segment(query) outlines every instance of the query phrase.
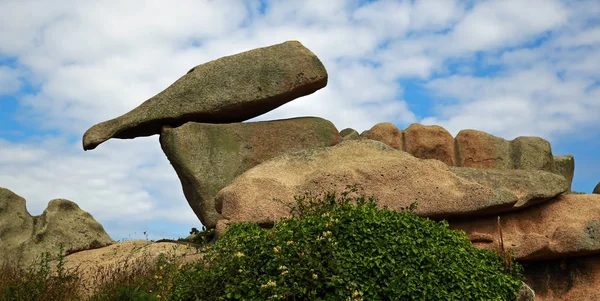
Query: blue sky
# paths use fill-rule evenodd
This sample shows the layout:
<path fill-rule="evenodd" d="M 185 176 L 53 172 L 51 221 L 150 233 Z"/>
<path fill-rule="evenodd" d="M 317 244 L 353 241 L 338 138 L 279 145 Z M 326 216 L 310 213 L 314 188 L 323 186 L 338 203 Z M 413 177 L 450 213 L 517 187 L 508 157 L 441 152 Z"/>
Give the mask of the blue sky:
<path fill-rule="evenodd" d="M 590 193 L 600 177 L 600 1 L 517 0 L 485 1 L 352 1 L 348 0 L 266 1 L 181 1 L 170 3 L 155 1 L 55 1 L 3 0 L 0 4 L 0 184 L 26 199 L 30 214 L 39 216 L 52 198 L 66 198 L 92 214 L 115 240 L 186 237 L 191 227 L 202 227 L 184 198 L 177 175 L 160 149 L 158 135 L 130 140 L 111 139 L 90 152 L 82 151 L 81 136 L 91 125 L 122 115 L 170 85 L 193 66 L 228 55 L 296 39 L 320 57 L 329 73 L 328 87 L 299 99 L 249 121 L 258 121 L 315 115 L 332 121 L 339 130 L 350 127 L 361 132 L 382 121 L 392 122 L 401 130 L 414 123 L 443 125 L 454 137 L 461 129 L 481 130 L 509 140 L 521 136 L 539 136 L 550 141 L 554 155 L 574 155 L 576 164 L 573 190 Z"/>

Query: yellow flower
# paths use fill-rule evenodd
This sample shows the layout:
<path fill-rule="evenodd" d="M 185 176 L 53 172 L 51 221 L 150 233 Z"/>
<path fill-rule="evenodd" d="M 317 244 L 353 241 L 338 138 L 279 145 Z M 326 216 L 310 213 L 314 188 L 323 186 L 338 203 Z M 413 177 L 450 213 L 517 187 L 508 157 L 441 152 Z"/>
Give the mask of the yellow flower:
<path fill-rule="evenodd" d="M 316 274 L 312 274 L 312 278 L 314 279 L 318 279 L 318 275 Z"/>
<path fill-rule="evenodd" d="M 277 253 L 280 251 L 280 247 L 279 246 L 275 246 L 273 249 L 274 252 Z"/>
<path fill-rule="evenodd" d="M 268 283 L 266 284 L 261 285 L 261 288 L 275 287 L 276 286 L 276 282 L 269 280 L 271 281 L 266 282 Z"/>
<path fill-rule="evenodd" d="M 237 257 L 242 257 L 245 255 L 241 252 L 238 252 L 234 255 Z"/>
<path fill-rule="evenodd" d="M 287 241 L 287 245 L 291 245 L 295 242 L 292 241 Z"/>

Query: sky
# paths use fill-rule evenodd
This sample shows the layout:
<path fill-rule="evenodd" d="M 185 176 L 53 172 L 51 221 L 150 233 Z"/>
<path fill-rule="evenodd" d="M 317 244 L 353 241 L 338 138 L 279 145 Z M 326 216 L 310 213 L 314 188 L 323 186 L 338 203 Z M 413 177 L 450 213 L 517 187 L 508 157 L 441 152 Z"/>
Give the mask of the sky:
<path fill-rule="evenodd" d="M 590 193 L 600 179 L 600 0 L 426 1 L 289 0 L 263 1 L 254 0 L 106 1 L 59 0 L 55 1 L 1 0 L 0 7 L 0 185 L 25 198 L 30 215 L 40 215 L 51 199 L 62 198 L 75 202 L 97 220 L 114 240 L 175 238 L 186 237 L 192 227 L 202 227 L 186 201 L 178 177 L 160 147 L 158 135 L 133 139 L 111 139 L 92 151 L 83 152 L 81 140 L 84 132 L 94 124 L 120 116 L 172 84 L 192 67 L 225 56 L 296 39 L 320 58 L 329 73 L 328 86 L 316 92 L 246 122 L 313 116 L 329 119 L 340 130 L 350 127 L 362 132 L 381 122 L 391 122 L 401 130 L 413 123 L 441 125 L 454 136 L 462 129 L 477 129 L 508 140 L 521 136 L 539 136 L 549 141 L 554 155 L 573 155 L 575 159 L 574 191 Z"/>

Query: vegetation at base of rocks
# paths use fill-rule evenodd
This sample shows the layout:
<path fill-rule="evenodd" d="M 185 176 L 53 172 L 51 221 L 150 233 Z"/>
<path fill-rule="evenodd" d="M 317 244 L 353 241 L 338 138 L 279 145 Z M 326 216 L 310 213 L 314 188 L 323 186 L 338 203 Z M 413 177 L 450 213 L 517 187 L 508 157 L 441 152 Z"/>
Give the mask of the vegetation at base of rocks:
<path fill-rule="evenodd" d="M 394 300 L 514 300 L 523 281 L 522 267 L 517 263 L 507 262 L 491 250 L 474 248 L 464 232 L 450 230 L 446 221 L 437 222 L 413 215 L 416 203 L 400 212 L 377 208 L 374 196 L 365 201 L 365 196 L 348 199 L 347 194 L 358 191 L 356 186 L 347 186 L 351 189 L 336 200 L 335 193 L 329 193 L 321 200 L 296 198 L 297 205 L 291 208 L 292 216 L 276 223 L 272 229 L 264 229 L 253 223 L 232 224 L 223 237 L 207 250 L 204 261 L 184 268 L 173 283 L 174 300 L 388 300 L 392 295 Z"/>
<path fill-rule="evenodd" d="M 83 272 L 77 268 L 70 270 L 65 269 L 65 256 L 74 252 L 63 253 L 62 245 L 58 255 L 58 261 L 55 268 L 50 267 L 50 253 L 43 253 L 36 259 L 35 263 L 26 268 L 21 268 L 21 262 L 10 262 L 0 259 L 0 301 L 29 301 L 90 300 L 94 301 L 123 300 L 166 300 L 171 290 L 173 277 L 177 277 L 178 269 L 182 267 L 178 257 L 173 253 L 154 255 L 146 254 L 141 260 L 133 262 L 128 260 L 121 266 L 100 266 L 90 272 L 93 274 L 92 283 L 84 283 L 81 276 Z M 199 233 L 201 237 L 211 237 L 215 231 L 206 231 L 209 233 Z M 96 249 L 96 245 L 92 244 L 89 249 Z M 194 240 L 195 243 L 199 243 L 203 240 Z M 189 241 L 185 239 L 178 239 L 184 241 Z"/>
<path fill-rule="evenodd" d="M 202 230 L 200 231 L 196 228 L 192 228 L 190 232 L 191 238 L 182 238 L 178 239 L 178 241 L 182 241 L 200 244 L 203 245 L 209 244 L 214 239 L 216 234 L 215 229 L 212 229 L 208 230 L 203 226 L 202 225 Z"/>
<path fill-rule="evenodd" d="M 98 267 L 91 286 L 83 285 L 78 269 L 65 271 L 62 249 L 55 269 L 49 268 L 49 253 L 43 253 L 38 264 L 24 270 L 4 262 L 0 269 L 0 300 L 279 300 L 384 300 L 392 296 L 398 300 L 512 300 L 521 286 L 522 268 L 503 247 L 500 254 L 472 247 L 464 232 L 449 230 L 445 221 L 437 222 L 412 215 L 416 204 L 397 212 L 377 208 L 375 199 L 362 196 L 354 199 L 347 198 L 348 194 L 356 191 L 356 186 L 349 186 L 350 190 L 337 200 L 334 193 L 327 193 L 321 201 L 311 197 L 296 198 L 296 205 L 291 208 L 292 216 L 275 223 L 272 229 L 263 229 L 253 223 L 232 224 L 224 236 L 212 244 L 214 230 L 192 228 L 190 237 L 178 240 L 203 244 L 204 259 L 196 263 L 181 264 L 174 255 L 161 255 L 132 263 L 126 262 L 122 268 Z"/>

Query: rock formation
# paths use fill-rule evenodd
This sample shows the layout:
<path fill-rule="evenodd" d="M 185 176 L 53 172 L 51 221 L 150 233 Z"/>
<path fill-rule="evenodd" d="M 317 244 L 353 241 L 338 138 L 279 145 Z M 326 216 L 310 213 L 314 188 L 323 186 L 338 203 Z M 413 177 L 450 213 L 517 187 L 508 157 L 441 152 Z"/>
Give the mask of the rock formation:
<path fill-rule="evenodd" d="M 565 194 L 533 207 L 509 213 L 499 214 L 505 248 L 512 248 L 515 252 L 515 257 L 520 261 L 543 260 L 590 255 L 600 253 L 600 196 L 585 194 Z M 500 240 L 498 236 L 498 226 L 497 215 L 475 219 L 450 222 L 450 228 L 465 231 L 475 246 L 499 250 Z"/>
<path fill-rule="evenodd" d="M 217 211 L 223 215 L 224 220 L 219 222 L 226 224 L 249 221 L 259 224 L 270 224 L 289 215 L 289 205 L 295 204 L 293 197 L 307 191 L 313 192 L 332 191 L 342 192 L 346 184 L 361 183 L 366 195 L 376 195 L 380 206 L 399 211 L 416 200 L 420 203 L 415 213 L 420 216 L 441 219 L 494 215 L 503 212 L 517 210 L 548 200 L 566 191 L 568 185 L 562 176 L 539 170 L 490 170 L 471 168 L 451 168 L 437 160 L 423 160 L 374 140 L 343 142 L 332 147 L 317 148 L 286 154 L 262 163 L 240 175 L 228 186 L 222 189 L 216 196 Z M 217 231 L 222 233 L 224 227 L 217 227 Z"/>
<path fill-rule="evenodd" d="M 272 121 L 224 124 L 187 123 L 177 128 L 165 128 L 161 134 L 160 139 L 162 148 L 181 180 L 185 197 L 193 210 L 205 227 L 214 228 L 221 217 L 215 209 L 214 197 L 223 188 L 228 185 L 238 176 L 247 170 L 267 160 L 287 152 L 334 145 L 341 141 L 341 137 L 334 125 L 325 119 L 313 117 L 306 117 Z"/>
<path fill-rule="evenodd" d="M 42 214 L 38 216 L 31 216 L 26 209 L 26 200 L 7 189 L 0 187 L 0 253 L 4 259 L 14 262 L 20 262 L 20 266 L 26 267 L 33 263 L 36 258 L 41 256 L 42 252 L 50 252 L 50 258 L 55 258 L 59 250 L 59 245 L 63 245 L 64 252 L 80 249 L 110 245 L 114 242 L 104 230 L 102 226 L 88 213 L 80 209 L 78 205 L 70 201 L 62 199 L 52 199 Z"/>
<path fill-rule="evenodd" d="M 310 94 L 326 86 L 327 82 L 327 73 L 321 61 L 298 41 L 288 41 L 283 43 L 228 56 L 196 66 L 170 86 L 131 111 L 117 118 L 97 124 L 87 130 L 83 137 L 83 150 L 91 150 L 110 138 L 128 139 L 159 134 L 163 125 L 178 126 L 190 121 L 209 123 L 224 123 L 241 122 L 261 115 L 299 97 Z"/>
<path fill-rule="evenodd" d="M 498 215 L 504 228 L 504 247 L 514 249 L 518 260 L 533 267 L 531 271 L 525 270 L 527 281 L 540 300 L 580 299 L 592 295 L 590 288 L 600 288 L 599 279 L 600 237 L 596 228 L 600 220 L 600 209 L 594 196 L 570 193 L 575 164 L 572 156 L 553 156 L 550 143 L 540 137 L 519 137 L 507 140 L 473 129 L 461 130 L 455 138 L 441 126 L 413 124 L 402 131 L 390 122 L 380 123 L 361 133 L 349 128 L 339 132 L 330 121 L 314 117 L 247 123 L 241 122 L 272 110 L 296 98 L 313 93 L 327 84 L 327 73 L 319 59 L 296 40 L 229 56 L 197 66 L 165 90 L 123 116 L 95 125 L 86 132 L 83 139 L 84 150 L 92 149 L 109 138 L 132 138 L 160 133 L 161 146 L 180 179 L 188 203 L 205 226 L 223 233 L 229 223 L 248 221 L 268 225 L 290 213 L 286 204 L 293 202 L 293 196 L 308 192 L 343 191 L 347 184 L 360 184 L 365 194 L 376 196 L 380 205 L 396 211 L 418 201 L 416 214 L 434 219 L 447 219 L 451 227 L 465 231 L 476 247 L 498 248 L 498 237 L 495 232 Z M 554 258 L 591 264 L 567 271 L 569 284 L 554 272 Z M 522 300 L 532 300 L 534 293 L 524 284 Z M 14 219 L 17 224 L 29 225 L 26 219 Z M 586 277 L 576 276 L 579 270 L 587 272 Z"/>
<path fill-rule="evenodd" d="M 595 187 L 593 190 L 592 194 L 600 194 L 600 181 Z"/>

